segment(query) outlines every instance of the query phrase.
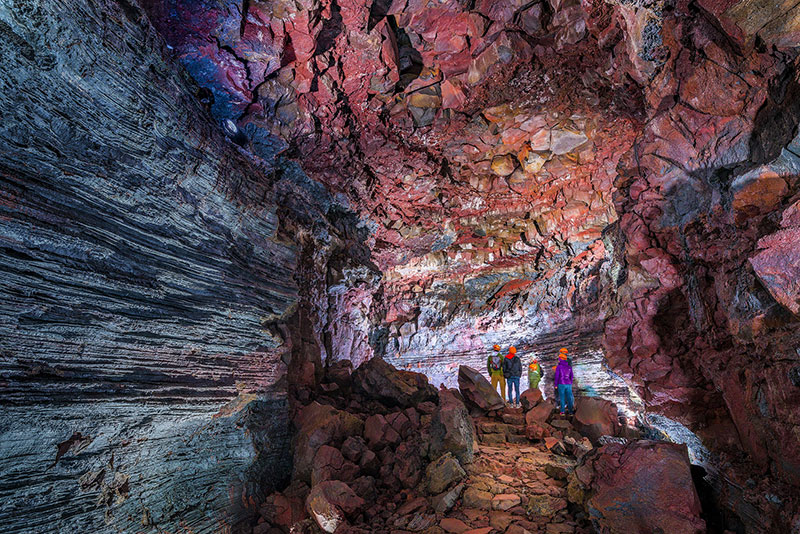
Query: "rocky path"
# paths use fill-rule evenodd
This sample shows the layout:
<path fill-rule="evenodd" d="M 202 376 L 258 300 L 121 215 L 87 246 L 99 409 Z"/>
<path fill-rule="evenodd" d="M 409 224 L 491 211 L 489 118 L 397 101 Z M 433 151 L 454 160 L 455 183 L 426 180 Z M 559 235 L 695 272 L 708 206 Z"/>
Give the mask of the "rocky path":
<path fill-rule="evenodd" d="M 522 393 L 522 408 L 509 409 L 480 373 L 462 366 L 459 373 L 459 389 L 433 389 L 423 375 L 399 370 L 380 360 L 370 360 L 351 374 L 330 368 L 310 402 L 294 406 L 293 481 L 284 491 L 270 495 L 259 507 L 259 518 L 251 534 L 531 534 L 655 532 L 657 527 L 673 534 L 705 532 L 685 446 L 638 439 L 637 430 L 622 425 L 614 404 L 602 399 L 580 398 L 574 417 L 560 417 L 551 402 L 543 399 L 538 389 Z"/>
<path fill-rule="evenodd" d="M 505 408 L 491 417 L 483 416 L 473 418 L 478 434 L 478 443 L 473 444 L 474 460 L 465 467 L 465 478 L 446 494 L 429 499 L 411 492 L 404 492 L 386 499 L 380 510 L 360 524 L 354 525 L 354 530 L 391 534 L 410 534 L 422 532 L 426 534 L 490 534 L 499 533 L 514 534 L 543 533 L 552 534 L 593 532 L 587 521 L 584 512 L 568 505 L 567 494 L 567 478 L 578 462 L 574 454 L 568 452 L 561 438 L 575 433 L 568 420 L 552 421 L 563 428 L 559 435 L 533 445 L 525 436 L 525 416 L 522 409 Z M 438 467 L 436 462 L 427 471 L 428 487 L 445 486 L 451 476 L 448 466 Z M 569 449 L 583 452 L 587 449 L 577 446 Z M 452 503 L 452 508 L 444 509 Z"/>
<path fill-rule="evenodd" d="M 512 442 L 478 445 L 475 449 L 475 459 L 467 470 L 469 475 L 460 506 L 443 518 L 439 525 L 445 532 L 471 532 L 476 533 L 502 532 L 510 534 L 518 534 L 542 532 L 547 534 L 585 532 L 590 532 L 582 511 L 570 511 L 567 499 L 567 477 L 578 461 L 574 456 L 557 454 L 548 448 L 546 443 L 531 445 L 524 436 L 524 425 L 511 427 L 522 431 L 510 435 Z M 506 421 L 519 414 L 506 410 L 503 415 Z M 553 439 L 552 446 L 565 452 L 560 441 Z M 515 442 L 514 436 L 525 438 L 525 443 Z M 477 422 L 476 426 L 487 426 L 485 422 Z"/>

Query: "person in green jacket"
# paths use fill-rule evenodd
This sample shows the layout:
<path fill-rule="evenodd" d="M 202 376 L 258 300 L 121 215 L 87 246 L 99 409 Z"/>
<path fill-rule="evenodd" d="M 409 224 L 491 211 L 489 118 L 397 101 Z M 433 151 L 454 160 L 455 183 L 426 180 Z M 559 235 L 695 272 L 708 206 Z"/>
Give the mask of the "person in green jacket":
<path fill-rule="evenodd" d="M 502 362 L 503 358 L 501 352 L 501 347 L 495 344 L 493 347 L 495 354 L 489 356 L 487 360 L 487 369 L 493 389 L 497 390 L 497 385 L 500 384 L 500 396 L 505 400 L 505 392 L 506 388 L 505 379 L 502 367 Z"/>
<path fill-rule="evenodd" d="M 541 366 L 538 361 L 535 355 L 529 364 L 528 369 L 529 389 L 537 389 L 543 375 L 543 371 Z"/>

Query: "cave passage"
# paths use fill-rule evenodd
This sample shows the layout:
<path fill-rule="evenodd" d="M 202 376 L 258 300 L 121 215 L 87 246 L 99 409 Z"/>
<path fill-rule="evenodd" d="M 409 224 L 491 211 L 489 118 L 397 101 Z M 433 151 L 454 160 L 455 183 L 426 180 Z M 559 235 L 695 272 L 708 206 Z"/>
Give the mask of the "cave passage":
<path fill-rule="evenodd" d="M 793 0 L 0 0 L 0 526 L 7 533 L 341 534 L 800 533 L 800 6 Z M 491 358 L 495 352 L 520 379 L 520 402 L 491 387 Z M 574 413 L 559 407 L 555 376 L 563 348 L 573 373 Z M 544 372 L 537 387 L 528 380 L 534 359 Z"/>

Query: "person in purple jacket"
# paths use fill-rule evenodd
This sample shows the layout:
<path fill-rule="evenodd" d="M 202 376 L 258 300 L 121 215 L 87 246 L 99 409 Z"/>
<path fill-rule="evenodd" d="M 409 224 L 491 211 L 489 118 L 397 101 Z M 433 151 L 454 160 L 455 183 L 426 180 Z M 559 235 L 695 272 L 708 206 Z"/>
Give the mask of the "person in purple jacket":
<path fill-rule="evenodd" d="M 565 416 L 565 402 L 567 405 L 569 415 L 574 413 L 574 399 L 572 390 L 573 378 L 573 372 L 567 356 L 568 352 L 566 348 L 561 348 L 559 355 L 559 362 L 555 369 L 554 380 L 554 384 L 557 389 L 559 398 L 560 414 Z"/>

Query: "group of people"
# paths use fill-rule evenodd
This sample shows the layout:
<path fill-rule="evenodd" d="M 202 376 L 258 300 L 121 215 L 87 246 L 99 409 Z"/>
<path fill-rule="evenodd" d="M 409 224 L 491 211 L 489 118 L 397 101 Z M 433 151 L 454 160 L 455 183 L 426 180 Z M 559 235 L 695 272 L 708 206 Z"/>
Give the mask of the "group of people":
<path fill-rule="evenodd" d="M 506 398 L 506 389 L 508 390 L 507 403 L 512 407 L 516 408 L 520 407 L 520 381 L 522 374 L 522 362 L 515 347 L 510 347 L 507 354 L 503 355 L 501 347 L 495 344 L 493 348 L 493 353 L 487 358 L 487 369 L 492 387 L 496 390 L 499 384 L 501 397 Z M 553 369 L 554 373 L 553 379 L 555 391 L 558 397 L 561 415 L 574 413 L 574 398 L 572 389 L 573 379 L 572 365 L 566 348 L 561 348 L 559 352 L 559 362 Z M 536 356 L 534 355 L 528 365 L 528 373 L 529 385 L 531 389 L 537 388 L 544 374 Z"/>

